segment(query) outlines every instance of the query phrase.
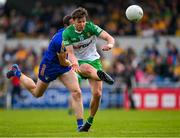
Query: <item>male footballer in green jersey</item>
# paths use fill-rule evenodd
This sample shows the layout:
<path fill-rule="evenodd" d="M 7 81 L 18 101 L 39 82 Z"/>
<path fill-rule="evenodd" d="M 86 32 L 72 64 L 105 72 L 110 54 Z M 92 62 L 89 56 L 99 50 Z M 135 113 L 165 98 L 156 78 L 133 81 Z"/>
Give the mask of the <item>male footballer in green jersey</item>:
<path fill-rule="evenodd" d="M 106 73 L 102 70 L 102 65 L 100 61 L 100 56 L 97 52 L 96 45 L 96 39 L 97 37 L 101 38 L 107 42 L 107 44 L 103 46 L 102 45 L 102 50 L 105 51 L 111 50 L 114 44 L 114 38 L 109 34 L 105 31 L 93 23 L 91 22 L 86 21 L 88 14 L 86 9 L 80 7 L 76 9 L 72 12 L 73 24 L 66 28 L 64 32 L 63 33 L 63 44 L 65 45 L 69 55 L 70 61 L 71 59 L 73 69 L 81 76 L 88 79 L 91 88 L 92 94 L 92 96 L 90 106 L 90 115 L 87 120 L 85 124 L 79 129 L 80 132 L 87 131 L 88 131 L 91 126 L 93 122 L 93 119 L 98 109 L 102 93 L 102 81 L 104 81 L 108 83 L 109 84 L 113 84 L 114 80 Z"/>

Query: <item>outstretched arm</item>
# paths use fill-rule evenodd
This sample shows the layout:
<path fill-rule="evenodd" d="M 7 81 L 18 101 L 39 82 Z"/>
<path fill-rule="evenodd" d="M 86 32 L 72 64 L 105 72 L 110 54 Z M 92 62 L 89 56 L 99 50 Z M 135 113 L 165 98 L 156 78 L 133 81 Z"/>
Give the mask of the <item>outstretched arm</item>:
<path fill-rule="evenodd" d="M 107 41 L 107 45 L 103 46 L 102 50 L 105 51 L 107 51 L 113 48 L 115 41 L 113 37 L 105 31 L 102 31 L 99 36 L 101 38 L 106 41 Z"/>

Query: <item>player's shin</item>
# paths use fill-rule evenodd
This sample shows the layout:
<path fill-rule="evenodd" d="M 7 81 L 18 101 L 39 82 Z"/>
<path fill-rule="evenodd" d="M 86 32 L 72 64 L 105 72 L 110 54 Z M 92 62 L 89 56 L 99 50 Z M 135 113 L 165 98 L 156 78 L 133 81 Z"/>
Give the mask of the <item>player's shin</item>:
<path fill-rule="evenodd" d="M 90 105 L 90 115 L 91 117 L 95 116 L 96 113 L 98 109 L 100 103 L 101 97 L 101 95 L 99 94 L 93 94 Z"/>
<path fill-rule="evenodd" d="M 35 82 L 30 78 L 23 74 L 22 74 L 20 78 L 20 81 L 23 87 L 25 87 L 33 96 L 37 98 L 41 97 L 44 93 L 44 92 L 47 88 L 49 84 L 47 83 L 45 83 L 38 79 L 37 83 L 35 85 Z"/>
<path fill-rule="evenodd" d="M 24 87 L 32 93 L 33 93 L 33 91 L 36 87 L 36 85 L 34 81 L 30 78 L 23 74 L 22 74 L 20 78 L 20 81 L 23 86 Z"/>
<path fill-rule="evenodd" d="M 79 91 L 73 91 L 75 92 L 71 92 L 72 96 L 72 106 L 75 113 L 75 114 L 77 121 L 78 129 L 80 129 L 82 127 L 83 123 L 83 108 L 82 99 L 81 92 Z"/>

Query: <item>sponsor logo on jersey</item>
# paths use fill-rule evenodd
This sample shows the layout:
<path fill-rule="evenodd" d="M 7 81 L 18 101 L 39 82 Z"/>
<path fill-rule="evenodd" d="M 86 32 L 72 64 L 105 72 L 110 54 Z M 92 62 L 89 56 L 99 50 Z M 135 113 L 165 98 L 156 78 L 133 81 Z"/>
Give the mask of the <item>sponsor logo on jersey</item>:
<path fill-rule="evenodd" d="M 88 46 L 92 43 L 92 40 L 90 40 L 90 42 L 86 44 L 79 45 L 75 46 L 72 47 L 75 49 L 79 49 L 84 48 Z"/>

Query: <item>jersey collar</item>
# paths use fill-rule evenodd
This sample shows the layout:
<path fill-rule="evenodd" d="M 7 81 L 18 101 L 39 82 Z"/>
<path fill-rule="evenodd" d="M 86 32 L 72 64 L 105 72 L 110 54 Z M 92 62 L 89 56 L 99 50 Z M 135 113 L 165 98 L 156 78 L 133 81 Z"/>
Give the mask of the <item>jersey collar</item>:
<path fill-rule="evenodd" d="M 84 31 L 77 31 L 75 25 L 73 23 L 73 26 L 75 30 L 76 33 L 80 33 L 79 34 L 83 32 Z"/>

